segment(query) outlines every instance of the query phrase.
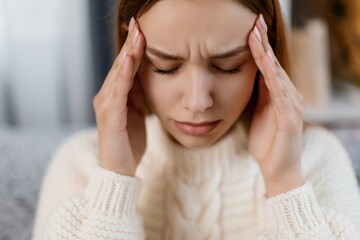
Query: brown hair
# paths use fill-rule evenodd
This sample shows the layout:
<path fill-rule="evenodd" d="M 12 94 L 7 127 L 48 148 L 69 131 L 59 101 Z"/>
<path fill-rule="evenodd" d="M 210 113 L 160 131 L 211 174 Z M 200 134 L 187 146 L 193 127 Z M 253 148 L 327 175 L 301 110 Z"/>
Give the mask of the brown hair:
<path fill-rule="evenodd" d="M 286 72 L 290 75 L 290 65 L 289 56 L 285 26 L 281 11 L 281 8 L 278 0 L 238 0 L 239 3 L 250 9 L 257 14 L 262 14 L 268 26 L 268 35 L 269 41 L 279 62 Z M 127 37 L 126 25 L 128 25 L 132 15 L 136 19 L 140 17 L 149 7 L 157 1 L 155 0 L 118 0 L 115 16 L 115 33 L 116 51 L 119 53 Z M 258 81 L 255 81 L 254 91 L 248 104 L 241 117 L 249 128 L 251 118 L 258 98 Z M 258 72 L 257 78 L 258 80 L 259 73 Z"/>

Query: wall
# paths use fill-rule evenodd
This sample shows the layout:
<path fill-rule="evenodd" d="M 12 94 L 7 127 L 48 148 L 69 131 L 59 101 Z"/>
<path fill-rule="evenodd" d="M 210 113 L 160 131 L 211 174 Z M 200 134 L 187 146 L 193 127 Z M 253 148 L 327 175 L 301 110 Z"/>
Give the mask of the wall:
<path fill-rule="evenodd" d="M 91 104 L 94 83 L 92 71 L 93 71 L 89 22 L 88 0 L 72 0 L 0 0 L 2 12 L 0 12 L 0 32 L 2 41 L 0 48 L 3 56 L 0 77 L 0 121 L 9 125 L 28 128 L 53 128 L 66 124 L 86 124 L 93 114 Z"/>

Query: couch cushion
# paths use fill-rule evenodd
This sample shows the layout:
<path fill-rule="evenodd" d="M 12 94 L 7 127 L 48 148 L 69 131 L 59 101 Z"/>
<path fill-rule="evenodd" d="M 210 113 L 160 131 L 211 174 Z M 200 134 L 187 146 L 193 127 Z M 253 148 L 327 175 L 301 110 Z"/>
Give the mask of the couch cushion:
<path fill-rule="evenodd" d="M 73 131 L 69 129 L 45 132 L 39 131 L 0 130 L 0 211 L 0 239 L 15 240 L 29 240 L 31 236 L 38 195 L 43 175 L 47 164 L 52 154 L 61 141 Z"/>

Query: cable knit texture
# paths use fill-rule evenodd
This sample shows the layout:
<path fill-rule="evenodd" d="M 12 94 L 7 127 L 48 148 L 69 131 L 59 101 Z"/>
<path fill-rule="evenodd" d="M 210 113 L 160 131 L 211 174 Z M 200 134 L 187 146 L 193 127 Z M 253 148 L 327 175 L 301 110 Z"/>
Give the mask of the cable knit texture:
<path fill-rule="evenodd" d="M 241 122 L 236 123 L 223 138 L 210 147 L 193 150 L 183 148 L 167 136 L 156 116 L 149 116 L 146 121 L 147 127 L 147 149 L 134 177 L 125 176 L 99 167 L 97 135 L 96 129 L 81 132 L 69 138 L 59 147 L 48 167 L 41 190 L 34 227 L 33 240 L 50 239 L 150 239 L 159 240 L 223 239 L 298 240 L 313 239 L 326 240 L 333 239 L 356 240 L 360 239 L 360 196 L 355 176 L 348 155 L 338 139 L 326 129 L 315 127 L 308 128 L 303 134 L 302 173 L 306 181 L 304 185 L 279 195 L 267 199 L 262 175 L 256 162 L 246 149 L 247 140 L 244 128 Z"/>

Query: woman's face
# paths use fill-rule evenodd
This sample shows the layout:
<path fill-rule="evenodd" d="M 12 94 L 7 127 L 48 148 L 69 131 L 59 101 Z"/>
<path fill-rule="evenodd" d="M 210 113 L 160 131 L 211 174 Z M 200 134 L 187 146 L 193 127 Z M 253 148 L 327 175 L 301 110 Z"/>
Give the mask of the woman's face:
<path fill-rule="evenodd" d="M 257 71 L 257 67 L 249 49 L 247 39 L 256 19 L 257 15 L 236 1 L 226 0 L 183 0 L 175 1 L 163 0 L 157 2 L 145 13 L 139 18 L 138 22 L 146 40 L 146 49 L 138 73 L 147 100 L 151 108 L 160 120 L 164 129 L 179 143 L 187 148 L 197 148 L 211 145 L 224 136 L 239 117 L 245 108 L 251 96 Z M 198 123 L 211 122 L 211 125 L 195 126 L 181 122 Z"/>

